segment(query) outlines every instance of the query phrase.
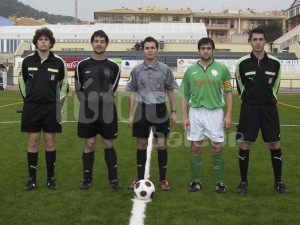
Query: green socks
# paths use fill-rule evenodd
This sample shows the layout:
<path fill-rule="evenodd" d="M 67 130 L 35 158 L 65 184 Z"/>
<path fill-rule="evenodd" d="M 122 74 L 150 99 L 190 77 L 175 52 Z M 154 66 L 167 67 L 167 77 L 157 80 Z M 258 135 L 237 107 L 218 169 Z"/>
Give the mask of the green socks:
<path fill-rule="evenodd" d="M 190 161 L 190 166 L 193 182 L 200 183 L 201 183 L 200 176 L 200 169 L 202 164 L 201 157 L 202 156 L 191 156 Z"/>
<path fill-rule="evenodd" d="M 224 181 L 224 170 L 225 166 L 224 161 L 224 156 L 222 152 L 221 154 L 213 155 L 213 164 L 216 175 L 216 184 L 221 183 L 225 182 Z"/>

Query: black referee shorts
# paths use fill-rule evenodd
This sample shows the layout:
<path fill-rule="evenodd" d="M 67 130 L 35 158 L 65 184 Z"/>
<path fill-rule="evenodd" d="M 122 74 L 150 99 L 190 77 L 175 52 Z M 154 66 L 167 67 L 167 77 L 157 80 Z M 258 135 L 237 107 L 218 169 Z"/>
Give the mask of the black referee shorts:
<path fill-rule="evenodd" d="M 160 138 L 165 138 L 168 136 L 170 128 L 170 124 L 169 120 L 168 111 L 165 103 L 161 104 L 149 104 L 139 103 L 136 109 L 134 117 L 133 126 L 133 137 L 142 138 L 148 138 L 151 130 L 152 129 L 154 136 Z"/>
<path fill-rule="evenodd" d="M 239 121 L 236 138 L 238 141 L 251 142 L 255 142 L 259 132 L 260 128 L 264 142 L 269 143 L 280 141 L 280 130 L 279 117 L 277 107 L 275 104 L 261 105 L 254 105 L 246 103 L 242 103 L 241 106 L 240 118 Z"/>
<path fill-rule="evenodd" d="M 60 108 L 58 109 L 57 110 L 56 103 L 42 104 L 28 102 L 24 102 L 22 115 L 21 126 L 21 132 L 27 132 L 32 133 L 39 132 L 42 130 L 47 133 L 61 133 L 62 131 L 61 118 L 61 113 Z"/>
<path fill-rule="evenodd" d="M 108 139 L 113 139 L 117 138 L 118 132 L 118 124 L 117 113 L 116 108 L 114 102 L 107 104 L 94 106 L 85 104 L 80 104 L 80 109 L 78 121 L 77 132 L 78 136 L 82 138 L 91 138 L 97 136 L 99 133 L 103 138 Z"/>

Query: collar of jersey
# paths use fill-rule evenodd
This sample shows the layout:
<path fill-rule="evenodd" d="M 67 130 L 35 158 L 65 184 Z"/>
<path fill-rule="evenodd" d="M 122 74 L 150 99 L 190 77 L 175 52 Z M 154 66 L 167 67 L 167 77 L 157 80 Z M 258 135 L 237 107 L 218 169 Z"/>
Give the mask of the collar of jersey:
<path fill-rule="evenodd" d="M 148 66 L 150 65 L 146 64 L 145 60 L 143 63 L 143 70 L 149 70 L 150 68 L 157 71 L 159 68 L 157 59 L 155 63 L 153 66 Z"/>

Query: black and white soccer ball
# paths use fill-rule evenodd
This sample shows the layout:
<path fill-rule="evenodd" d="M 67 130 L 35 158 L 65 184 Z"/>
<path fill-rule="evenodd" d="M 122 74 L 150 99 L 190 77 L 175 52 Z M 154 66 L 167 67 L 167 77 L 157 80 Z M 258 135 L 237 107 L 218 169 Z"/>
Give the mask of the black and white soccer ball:
<path fill-rule="evenodd" d="M 145 180 L 145 179 L 143 180 L 139 180 L 134 186 L 134 191 L 136 198 L 137 198 L 141 200 L 149 200 L 153 198 L 154 196 L 155 191 L 155 187 L 153 183 L 149 180 Z"/>

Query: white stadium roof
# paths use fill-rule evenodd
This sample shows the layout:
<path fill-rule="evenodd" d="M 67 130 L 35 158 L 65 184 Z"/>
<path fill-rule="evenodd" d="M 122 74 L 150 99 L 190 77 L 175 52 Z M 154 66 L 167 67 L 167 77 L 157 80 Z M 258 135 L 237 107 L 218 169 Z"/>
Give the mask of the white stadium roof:
<path fill-rule="evenodd" d="M 198 40 L 203 37 L 207 36 L 206 26 L 202 23 L 160 23 L 138 24 L 116 24 L 104 23 L 106 24 L 82 25 L 42 25 L 52 30 L 55 38 L 59 40 L 72 39 L 84 39 L 89 40 L 94 31 L 99 30 L 104 30 L 108 35 L 110 40 L 142 40 L 149 35 L 159 40 Z M 36 29 L 43 27 L 41 26 L 3 26 L 0 30 L 0 39 L 12 39 L 31 40 Z"/>

